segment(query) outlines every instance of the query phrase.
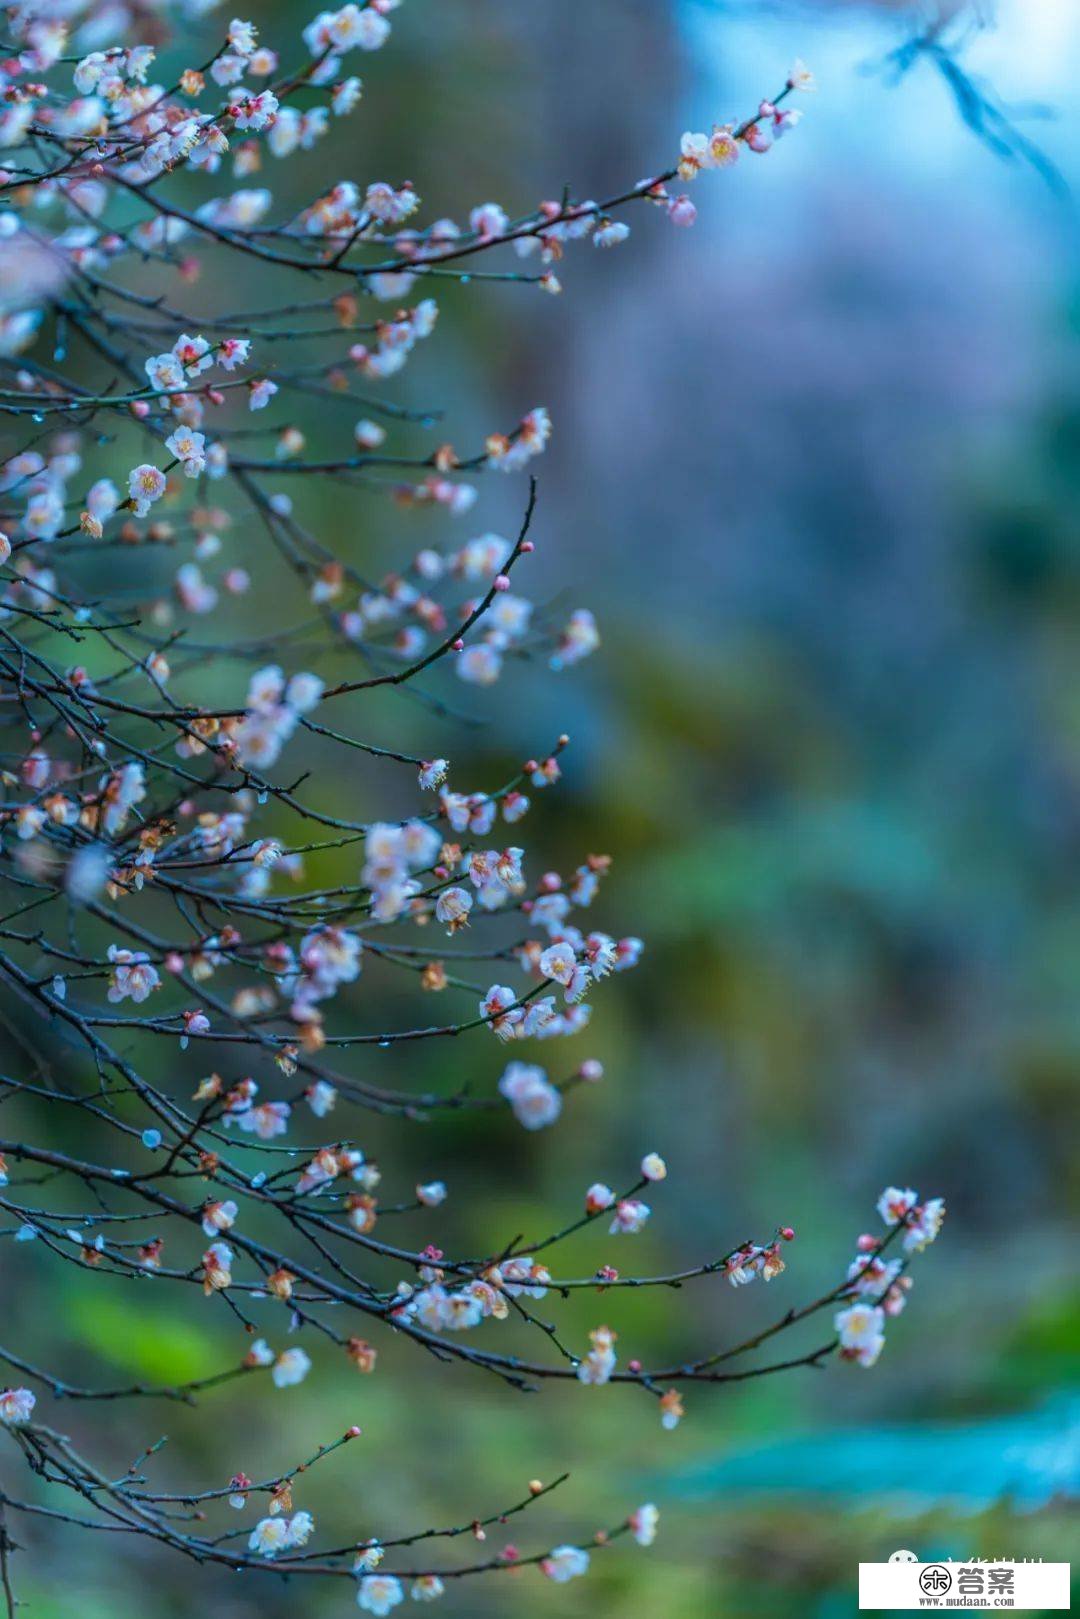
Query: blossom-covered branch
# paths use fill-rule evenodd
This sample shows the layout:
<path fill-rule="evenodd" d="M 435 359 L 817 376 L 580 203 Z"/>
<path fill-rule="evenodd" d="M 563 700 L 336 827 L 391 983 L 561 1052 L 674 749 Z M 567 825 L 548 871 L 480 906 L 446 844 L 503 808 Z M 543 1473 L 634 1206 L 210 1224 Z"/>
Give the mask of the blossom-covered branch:
<path fill-rule="evenodd" d="M 586 1571 L 590 1551 L 568 1544 L 521 1554 L 511 1543 L 457 1562 L 416 1547 L 486 1533 L 548 1496 L 543 1482 L 498 1513 L 448 1528 L 396 1528 L 316 1549 L 313 1513 L 294 1501 L 314 1469 L 361 1434 L 354 1424 L 274 1477 L 156 1487 L 157 1443 L 120 1475 L 42 1417 L 39 1404 L 210 1400 L 243 1378 L 287 1390 L 336 1354 L 367 1375 L 398 1345 L 529 1390 L 549 1380 L 634 1387 L 675 1427 L 684 1385 L 739 1382 L 840 1357 L 871 1365 L 907 1293 L 909 1257 L 937 1235 L 943 1205 L 889 1188 L 880 1207 L 886 1223 L 826 1291 L 757 1332 L 668 1367 L 619 1356 L 617 1330 L 599 1322 L 583 1341 L 551 1315 L 577 1292 L 594 1293 L 612 1315 L 623 1290 L 776 1278 L 795 1233 L 788 1225 L 666 1274 L 621 1273 L 603 1250 L 591 1275 L 559 1274 L 560 1246 L 588 1228 L 622 1244 L 646 1226 L 666 1164 L 650 1151 L 619 1192 L 599 1181 L 567 1196 L 564 1225 L 535 1238 L 494 1231 L 479 1255 L 395 1240 L 396 1219 L 420 1213 L 435 1233 L 448 1186 L 406 1155 L 384 1174 L 360 1144 L 365 1111 L 402 1122 L 505 1107 L 529 1131 L 555 1124 L 577 1087 L 603 1079 L 597 1060 L 506 1060 L 488 1088 L 394 1089 L 369 1077 L 366 1049 L 475 1034 L 490 1050 L 582 1035 L 594 990 L 639 963 L 642 941 L 589 923 L 611 860 L 584 850 L 574 871 L 541 873 L 516 840 L 536 794 L 557 788 L 569 735 L 508 768 L 505 781 L 462 782 L 437 746 L 426 757 L 372 736 L 371 691 L 414 704 L 439 735 L 464 722 L 439 675 L 451 669 L 463 693 L 494 685 L 513 662 L 562 674 L 597 648 L 600 632 L 588 608 L 560 614 L 524 593 L 544 514 L 534 473 L 553 427 L 542 405 L 460 447 L 444 437 L 442 409 L 386 401 L 378 390 L 434 332 L 439 309 L 422 282 L 507 280 L 553 294 L 572 245 L 625 241 L 630 205 L 646 201 L 679 227 L 696 217 L 682 183 L 768 148 L 799 119 L 790 101 L 813 82 L 801 64 L 749 117 L 685 135 L 672 165 L 601 202 L 564 195 L 517 216 L 488 201 L 420 226 L 421 201 L 411 183 L 345 179 L 325 191 L 306 155 L 363 97 L 351 63 L 387 42 L 395 0 L 321 13 L 280 56 L 248 21 L 184 23 L 188 49 L 102 41 L 95 6 L 16 9 L 0 67 L 1 407 L 10 435 L 0 470 L 0 706 L 6 737 L 0 817 L 0 973 L 8 1001 L 57 1047 L 47 1062 L 19 1035 L 0 1075 L 6 1105 L 0 1235 L 39 1259 L 173 1294 L 228 1317 L 238 1353 L 183 1383 L 78 1385 L 5 1340 L 0 1420 L 47 1497 L 3 1489 L 0 1509 L 105 1533 L 141 1536 L 198 1562 L 252 1573 L 347 1577 L 369 1613 L 439 1595 L 446 1580 L 532 1565 L 557 1582 Z M 369 578 L 343 534 L 366 501 L 426 511 L 439 529 L 388 577 Z M 516 534 L 453 537 L 487 476 L 526 473 Z M 310 187 L 303 207 L 284 209 L 254 176 L 289 159 Z M 386 777 L 381 819 L 340 803 L 364 762 Z M 653 1540 L 658 1513 L 646 1504 L 588 1541 Z M 772 1339 L 821 1314 L 832 1318 L 828 1340 L 774 1353 Z M 243 597 L 260 604 L 258 635 L 236 636 L 227 606 Z M 10 1518 L 0 1524 L 1 1584 L 13 1613 Z M 395 1020 L 403 991 L 441 1009 Z M 331 487 L 338 504 L 329 533 L 317 497 Z"/>

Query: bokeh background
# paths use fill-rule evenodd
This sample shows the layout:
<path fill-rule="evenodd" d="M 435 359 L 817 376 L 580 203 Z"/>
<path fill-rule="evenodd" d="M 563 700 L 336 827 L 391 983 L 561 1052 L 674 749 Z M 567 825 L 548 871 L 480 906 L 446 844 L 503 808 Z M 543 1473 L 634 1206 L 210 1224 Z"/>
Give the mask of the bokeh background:
<path fill-rule="evenodd" d="M 894 83 L 882 63 L 913 27 L 902 6 L 631 0 L 432 6 L 408 0 L 380 57 L 364 61 L 365 104 L 291 183 L 285 167 L 266 178 L 283 197 L 311 175 L 413 178 L 432 217 L 493 197 L 515 214 L 567 183 L 601 196 L 669 161 L 681 131 L 749 111 L 801 54 L 820 81 L 801 129 L 769 155 L 697 181 L 693 232 L 641 209 L 626 247 L 570 256 L 561 300 L 512 284 L 445 288 L 439 332 L 389 391 L 404 404 L 450 406 L 457 443 L 546 403 L 557 429 L 542 465 L 533 580 L 540 598 L 596 610 L 603 653 L 558 681 L 517 666 L 491 696 L 452 686 L 483 726 L 447 731 L 393 695 L 372 706 L 368 736 L 454 759 L 456 781 L 495 779 L 564 728 L 573 734 L 563 786 L 528 827 L 534 858 L 564 869 L 600 849 L 616 860 L 598 921 L 648 941 L 644 966 L 596 996 L 594 1025 L 572 1053 L 604 1060 L 605 1084 L 576 1092 L 556 1130 L 530 1137 L 503 1114 L 425 1125 L 362 1119 L 359 1138 L 379 1160 L 449 1180 L 445 1246 L 483 1250 L 492 1233 L 553 1228 L 589 1179 L 620 1181 L 646 1148 L 663 1151 L 671 1170 L 633 1259 L 647 1273 L 699 1260 L 789 1221 L 799 1234 L 770 1290 L 702 1286 L 619 1301 L 622 1352 L 669 1359 L 728 1339 L 833 1285 L 887 1180 L 946 1196 L 950 1218 L 876 1369 L 832 1368 L 687 1396 L 688 1419 L 671 1435 L 634 1391 L 554 1389 L 526 1398 L 398 1347 L 368 1380 L 335 1363 L 274 1398 L 246 1384 L 196 1413 L 117 1409 L 113 1444 L 126 1459 L 161 1431 L 172 1435 L 155 1477 L 217 1484 L 237 1468 L 266 1477 L 353 1420 L 366 1430 L 299 1498 L 367 1535 L 471 1517 L 513 1500 L 526 1480 L 571 1469 L 570 1484 L 507 1534 L 527 1550 L 578 1537 L 648 1498 L 663 1512 L 657 1546 L 596 1557 L 590 1579 L 557 1589 L 530 1571 L 449 1590 L 448 1616 L 827 1619 L 855 1612 L 856 1564 L 910 1546 L 924 1556 L 1067 1556 L 1067 1507 L 1079 1478 L 1076 1073 L 1080 1060 L 1080 388 L 1075 204 L 1024 161 L 997 157 L 964 122 L 941 72 L 927 61 Z M 351 1611 L 352 1593 L 200 1575 L 134 1543 L 119 1550 L 73 1532 L 22 1592 L 35 1619 L 99 1619 L 327 1615 Z M 197 1377 L 236 1345 L 222 1312 L 147 1313 L 137 1290 L 29 1265 L 9 1306 L 64 1339 L 80 1379 Z M 1076 180 L 1080 14 L 1068 0 L 1004 0 L 961 59 L 1016 109 L 1021 129 Z M 374 574 L 418 543 L 517 525 L 521 484 L 490 479 L 469 518 L 440 520 L 361 502 L 342 528 L 340 494 L 309 491 L 306 512 L 357 565 Z M 501 1054 L 479 1034 L 470 1044 L 369 1053 L 364 1073 L 404 1088 L 494 1087 Z M 393 812 L 381 774 L 320 783 L 353 814 Z M 271 40 L 308 20 L 293 4 L 260 5 L 256 20 Z M 590 1270 L 602 1257 L 592 1236 L 562 1262 Z M 252 564 L 262 540 L 253 532 L 228 558 Z"/>

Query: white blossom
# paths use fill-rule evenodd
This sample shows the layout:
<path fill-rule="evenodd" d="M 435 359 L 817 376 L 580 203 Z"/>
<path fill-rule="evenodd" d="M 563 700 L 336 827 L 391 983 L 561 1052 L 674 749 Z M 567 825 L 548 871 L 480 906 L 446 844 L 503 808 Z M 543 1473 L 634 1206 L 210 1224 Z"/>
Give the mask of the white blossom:
<path fill-rule="evenodd" d="M 553 1549 L 541 1562 L 541 1569 L 546 1576 L 557 1583 L 564 1583 L 576 1577 L 582 1576 L 588 1571 L 590 1560 L 589 1553 L 575 1546 L 564 1544 Z"/>
<path fill-rule="evenodd" d="M 278 1356 L 271 1371 L 272 1380 L 277 1388 L 284 1388 L 294 1386 L 304 1380 L 311 1368 L 311 1359 L 301 1347 L 295 1346 L 284 1351 Z"/>
<path fill-rule="evenodd" d="M 361 1578 L 357 1595 L 357 1601 L 360 1608 L 382 1619 L 404 1599 L 404 1591 L 400 1580 L 392 1574 L 368 1574 Z"/>
<path fill-rule="evenodd" d="M 36 1398 L 33 1392 L 23 1387 L 6 1389 L 0 1392 L 0 1422 L 12 1426 L 28 1422 L 31 1418 L 36 1404 Z"/>

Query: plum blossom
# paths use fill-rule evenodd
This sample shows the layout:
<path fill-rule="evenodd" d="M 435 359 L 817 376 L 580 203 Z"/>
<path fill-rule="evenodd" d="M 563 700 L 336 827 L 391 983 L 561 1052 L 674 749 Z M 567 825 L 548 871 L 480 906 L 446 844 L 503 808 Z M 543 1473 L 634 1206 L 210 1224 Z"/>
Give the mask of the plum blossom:
<path fill-rule="evenodd" d="M 725 168 L 737 161 L 739 151 L 737 140 L 731 126 L 715 126 L 708 142 L 708 151 L 712 166 L 719 168 Z"/>
<path fill-rule="evenodd" d="M 631 230 L 623 221 L 604 220 L 597 228 L 593 236 L 593 243 L 595 247 L 608 248 L 619 244 L 628 239 Z"/>
<path fill-rule="evenodd" d="M 456 885 L 443 890 L 436 901 L 435 912 L 438 921 L 446 924 L 448 934 L 452 934 L 456 931 L 468 925 L 468 918 L 473 906 L 473 898 L 467 890 Z"/>
<path fill-rule="evenodd" d="M 201 614 L 213 611 L 218 602 L 218 592 L 206 582 L 197 564 L 190 562 L 184 564 L 178 569 L 176 577 L 176 589 L 180 602 L 188 611 Z"/>
<path fill-rule="evenodd" d="M 659 1520 L 659 1511 L 653 1503 L 647 1503 L 638 1507 L 631 1515 L 628 1521 L 635 1542 L 640 1546 L 647 1547 L 653 1544 L 656 1538 Z"/>
<path fill-rule="evenodd" d="M 558 941 L 543 952 L 539 959 L 539 968 L 544 977 L 551 979 L 562 985 L 570 985 L 577 967 L 576 953 L 568 942 Z"/>
<path fill-rule="evenodd" d="M 152 385 L 158 392 L 181 392 L 185 385 L 185 372 L 180 360 L 172 350 L 152 357 L 144 362 L 145 369 Z"/>
<path fill-rule="evenodd" d="M 520 471 L 534 457 L 543 452 L 551 436 L 552 424 L 548 411 L 543 407 L 536 407 L 522 419 L 515 434 L 508 437 L 494 436 L 488 439 L 486 464 L 488 468 L 508 472 Z"/>
<path fill-rule="evenodd" d="M 569 1544 L 564 1544 L 553 1549 L 541 1562 L 540 1567 L 546 1576 L 557 1583 L 564 1583 L 576 1577 L 583 1576 L 589 1569 L 590 1557 L 588 1552 Z"/>
<path fill-rule="evenodd" d="M 271 206 L 272 194 L 264 188 L 241 189 L 225 197 L 212 199 L 198 208 L 197 217 L 203 222 L 225 229 L 250 229 L 259 223 Z"/>
<path fill-rule="evenodd" d="M 293 734 L 302 718 L 320 701 L 324 687 L 321 678 L 306 672 L 297 674 L 287 681 L 279 665 L 269 665 L 255 672 L 249 682 L 246 713 L 236 732 L 235 739 L 239 761 L 253 768 L 265 769 L 276 762 L 285 743 Z"/>
<path fill-rule="evenodd" d="M 767 1282 L 784 1270 L 785 1266 L 780 1256 L 778 1243 L 774 1243 L 766 1247 L 749 1242 L 726 1259 L 724 1273 L 733 1287 L 748 1285 L 760 1277 Z"/>
<path fill-rule="evenodd" d="M 577 609 L 572 614 L 562 632 L 556 649 L 548 661 L 552 669 L 558 671 L 572 666 L 595 651 L 600 644 L 600 638 L 594 615 L 587 609 Z"/>
<path fill-rule="evenodd" d="M 275 1386 L 280 1389 L 295 1386 L 305 1379 L 311 1368 L 311 1360 L 305 1351 L 297 1345 L 282 1352 L 278 1357 L 271 1370 L 271 1377 Z"/>
<path fill-rule="evenodd" d="M 327 1082 L 320 1079 L 308 1086 L 305 1095 L 309 1108 L 316 1118 L 323 1118 L 332 1110 L 335 1105 L 337 1098 L 336 1088 Z"/>
<path fill-rule="evenodd" d="M 99 522 L 103 523 L 114 514 L 120 503 L 120 494 L 112 480 L 107 478 L 103 478 L 96 481 L 89 489 L 86 496 L 86 507 L 89 514 Z"/>
<path fill-rule="evenodd" d="M 887 1315 L 898 1315 L 906 1304 L 906 1294 L 911 1279 L 902 1275 L 903 1262 L 898 1259 L 887 1260 L 874 1252 L 858 1254 L 848 1268 L 848 1279 L 857 1297 L 881 1304 Z"/>
<path fill-rule="evenodd" d="M 670 1431 L 677 1427 L 685 1413 L 682 1398 L 677 1389 L 670 1389 L 660 1398 L 661 1425 L 666 1431 Z"/>
<path fill-rule="evenodd" d="M 413 1600 L 425 1602 L 435 1600 L 444 1594 L 445 1588 L 443 1581 L 435 1574 L 426 1574 L 418 1577 L 412 1584 L 410 1588 L 410 1595 Z"/>
<path fill-rule="evenodd" d="M 442 812 L 448 820 L 452 830 L 458 833 L 468 832 L 478 837 L 486 836 L 494 823 L 497 807 L 496 802 L 485 794 L 464 795 L 443 791 L 440 800 Z"/>
<path fill-rule="evenodd" d="M 264 1518 L 257 1523 L 249 1535 L 248 1546 L 250 1550 L 268 1558 L 285 1549 L 290 1545 L 288 1522 L 280 1516 Z"/>
<path fill-rule="evenodd" d="M 442 1307 L 442 1325 L 446 1330 L 455 1331 L 467 1330 L 479 1324 L 485 1313 L 484 1305 L 485 1301 L 484 1296 L 479 1289 L 482 1284 L 474 1284 L 470 1289 L 462 1293 L 451 1294 L 444 1299 Z"/>
<path fill-rule="evenodd" d="M 202 1207 L 202 1227 L 207 1236 L 215 1236 L 231 1228 L 235 1222 L 238 1214 L 238 1206 L 232 1199 L 224 1201 L 212 1200 Z"/>
<path fill-rule="evenodd" d="M 213 1291 L 222 1291 L 230 1285 L 232 1280 L 231 1269 L 233 1254 L 228 1244 L 219 1241 L 211 1244 L 203 1257 L 204 1292 L 209 1294 Z"/>
<path fill-rule="evenodd" d="M 651 1211 L 648 1205 L 636 1199 L 629 1198 L 620 1200 L 615 1204 L 615 1215 L 609 1227 L 609 1234 L 635 1234 L 641 1231 L 649 1218 Z"/>
<path fill-rule="evenodd" d="M 359 7 L 351 2 L 335 12 L 323 12 L 303 30 L 303 39 L 312 55 L 316 56 L 329 49 L 338 52 L 345 52 L 355 47 L 370 52 L 381 47 L 389 36 L 390 24 L 382 14 L 372 6 Z"/>
<path fill-rule="evenodd" d="M 198 1009 L 185 1009 L 180 1014 L 184 1032 L 180 1040 L 181 1049 L 186 1049 L 188 1044 L 189 1036 L 207 1034 L 210 1029 L 210 1021 L 206 1014 Z"/>
<path fill-rule="evenodd" d="M 254 412 L 262 410 L 268 405 L 272 397 L 279 391 L 278 385 L 269 379 L 264 378 L 253 382 L 249 385 L 249 409 Z"/>
<path fill-rule="evenodd" d="M 287 981 L 293 996 L 294 1015 L 301 1017 L 308 1015 L 314 1003 L 334 996 L 341 985 L 355 981 L 360 974 L 362 965 L 362 943 L 358 936 L 343 928 L 328 926 L 313 930 L 301 940 L 299 952 L 300 974 Z"/>
<path fill-rule="evenodd" d="M 193 337 L 183 333 L 173 346 L 172 352 L 188 378 L 195 378 L 211 367 L 213 363 L 213 355 L 210 344 L 200 335 Z"/>
<path fill-rule="evenodd" d="M 251 346 L 250 340 L 227 336 L 220 344 L 217 351 L 217 359 L 223 369 L 230 372 L 234 371 L 238 365 L 245 363 L 249 358 Z"/>
<path fill-rule="evenodd" d="M 889 1226 L 894 1226 L 905 1217 L 918 1202 L 918 1194 L 911 1188 L 904 1190 L 894 1186 L 889 1186 L 882 1193 L 877 1204 L 877 1209 L 884 1223 Z"/>
<path fill-rule="evenodd" d="M 0 1392 L 0 1422 L 12 1426 L 28 1422 L 31 1418 L 36 1404 L 36 1397 L 33 1392 L 23 1387 L 6 1389 Z"/>
<path fill-rule="evenodd" d="M 142 463 L 130 472 L 128 479 L 129 496 L 136 516 L 143 517 L 147 515 L 152 505 L 164 494 L 167 481 L 164 474 L 156 467 L 150 464 Z"/>
<path fill-rule="evenodd" d="M 288 1523 L 289 1546 L 301 1546 L 306 1544 L 314 1530 L 315 1525 L 312 1515 L 306 1511 L 299 1511 L 292 1516 Z"/>
<path fill-rule="evenodd" d="M 107 953 L 108 960 L 114 964 L 106 997 L 115 1004 L 128 997 L 136 1004 L 143 1003 L 160 984 L 159 974 L 145 953 L 132 951 L 110 944 Z"/>
<path fill-rule="evenodd" d="M 837 1313 L 834 1317 L 834 1325 L 839 1337 L 841 1357 L 868 1368 L 876 1362 L 884 1345 L 884 1312 L 880 1306 L 858 1302 Z"/>
<path fill-rule="evenodd" d="M 420 200 L 411 186 L 407 185 L 397 190 L 384 182 L 374 182 L 368 186 L 364 199 L 364 210 L 374 218 L 385 224 L 400 224 L 417 209 Z"/>
<path fill-rule="evenodd" d="M 474 208 L 471 212 L 469 218 L 470 229 L 483 240 L 490 240 L 503 234 L 509 226 L 509 219 L 504 209 L 496 203 L 487 203 Z"/>
<path fill-rule="evenodd" d="M 314 1528 L 314 1521 L 310 1513 L 301 1510 L 289 1518 L 279 1515 L 273 1515 L 260 1520 L 251 1532 L 248 1543 L 249 1549 L 267 1558 L 273 1557 L 277 1552 L 306 1544 Z M 271 1512 L 275 1513 L 276 1509 L 272 1503 Z"/>
<path fill-rule="evenodd" d="M 420 885 L 412 874 L 429 868 L 434 862 L 442 844 L 437 830 L 424 822 L 413 821 L 397 826 L 380 822 L 369 827 L 365 841 L 365 861 L 361 876 L 373 895 L 373 916 L 380 922 L 395 921 L 419 891 Z"/>
<path fill-rule="evenodd" d="M 563 1106 L 561 1093 L 551 1084 L 544 1069 L 538 1066 L 512 1061 L 505 1070 L 498 1084 L 499 1091 L 509 1102 L 516 1118 L 526 1129 L 533 1131 L 549 1126 L 558 1119 Z"/>
<path fill-rule="evenodd" d="M 256 26 L 249 21 L 233 18 L 227 31 L 227 38 L 230 46 L 234 52 L 244 58 L 252 58 L 256 49 Z"/>
<path fill-rule="evenodd" d="M 255 95 L 246 97 L 232 104 L 231 109 L 236 128 L 240 130 L 263 130 L 274 118 L 278 109 L 278 99 L 267 89 Z"/>
<path fill-rule="evenodd" d="M 591 1215 L 597 1214 L 611 1207 L 616 1202 L 616 1196 L 610 1187 L 603 1183 L 595 1183 L 589 1187 L 586 1195 L 585 1204 L 587 1213 Z"/>
<path fill-rule="evenodd" d="M 668 218 L 677 226 L 685 228 L 691 226 L 696 222 L 697 210 L 691 199 L 684 194 L 670 200 L 667 205 Z"/>
<path fill-rule="evenodd" d="M 281 1101 L 259 1103 L 235 1114 L 227 1115 L 226 1123 L 234 1121 L 245 1133 L 253 1134 L 261 1140 L 269 1141 L 287 1132 L 291 1109 L 288 1103 Z"/>
<path fill-rule="evenodd" d="M 112 837 L 124 829 L 132 809 L 144 799 L 146 791 L 144 769 L 140 761 L 131 761 L 122 766 L 103 782 L 102 829 L 107 836 Z"/>
<path fill-rule="evenodd" d="M 616 1365 L 616 1356 L 614 1350 L 615 1335 L 608 1327 L 598 1327 L 589 1334 L 591 1349 L 578 1365 L 577 1376 L 582 1383 L 598 1386 L 608 1382 Z"/>
<path fill-rule="evenodd" d="M 368 1574 L 361 1578 L 357 1596 L 357 1603 L 361 1609 L 375 1615 L 377 1619 L 383 1619 L 399 1604 L 404 1600 L 404 1591 L 400 1580 L 392 1574 Z"/>
<path fill-rule="evenodd" d="M 336 116 L 348 115 L 358 103 L 362 94 L 362 81 L 356 77 L 349 77 L 335 87 L 331 99 L 332 110 Z"/>
<path fill-rule="evenodd" d="M 197 477 L 205 469 L 206 461 L 205 449 L 206 441 L 203 434 L 184 427 L 179 427 L 165 441 L 165 446 L 175 458 L 183 463 L 185 475 L 191 478 Z"/>
<path fill-rule="evenodd" d="M 487 640 L 464 647 L 458 655 L 455 668 L 459 677 L 468 684 L 487 686 L 494 684 L 498 679 L 502 669 L 502 658 L 498 648 Z"/>
<path fill-rule="evenodd" d="M 418 777 L 418 782 L 421 790 L 435 790 L 445 782 L 449 769 L 449 762 L 441 757 L 433 760 L 422 762 Z"/>
<path fill-rule="evenodd" d="M 510 1297 L 525 1296 L 535 1299 L 541 1299 L 546 1295 L 551 1279 L 550 1274 L 546 1267 L 538 1261 L 518 1256 L 502 1262 L 499 1268 L 502 1290 Z"/>
<path fill-rule="evenodd" d="M 913 1253 L 921 1252 L 937 1238 L 944 1220 L 946 1211 L 944 1200 L 940 1198 L 934 1198 L 921 1205 L 917 1206 L 907 1224 L 907 1230 L 903 1239 L 904 1252 Z"/>

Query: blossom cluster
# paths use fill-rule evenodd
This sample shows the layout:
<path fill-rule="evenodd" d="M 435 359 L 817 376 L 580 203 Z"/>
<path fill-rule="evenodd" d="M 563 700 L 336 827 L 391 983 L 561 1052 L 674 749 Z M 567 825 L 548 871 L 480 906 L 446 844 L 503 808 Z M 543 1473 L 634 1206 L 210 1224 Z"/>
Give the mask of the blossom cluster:
<path fill-rule="evenodd" d="M 849 1290 L 856 1299 L 836 1314 L 834 1325 L 839 1336 L 840 1356 L 867 1368 L 875 1364 L 885 1344 L 884 1328 L 887 1318 L 898 1316 L 905 1306 L 912 1279 L 906 1274 L 907 1258 L 895 1257 L 885 1259 L 879 1239 L 868 1233 L 858 1238 L 858 1251 L 848 1270 Z M 903 1231 L 901 1246 L 904 1257 L 920 1253 L 938 1237 L 945 1215 L 945 1201 L 938 1196 L 921 1202 L 915 1190 L 888 1186 L 883 1192 L 876 1207 L 886 1227 Z"/>
<path fill-rule="evenodd" d="M 539 1063 L 522 1042 L 581 1037 L 595 996 L 643 958 L 643 940 L 608 921 L 606 853 L 582 853 L 555 871 L 528 844 L 525 825 L 538 793 L 557 793 L 570 736 L 517 761 L 501 785 L 453 769 L 444 733 L 458 702 L 484 706 L 487 688 L 531 670 L 570 671 L 600 645 L 590 609 L 556 610 L 530 589 L 539 468 L 554 428 L 546 407 L 519 402 L 510 425 L 486 421 L 472 442 L 432 439 L 443 413 L 413 399 L 411 355 L 439 331 L 438 289 L 483 284 L 471 261 L 488 254 L 499 278 L 552 294 L 574 244 L 613 248 L 630 235 L 624 214 L 643 203 L 680 228 L 696 218 L 682 183 L 768 146 L 798 121 L 788 99 L 812 83 L 800 66 L 750 118 L 684 137 L 677 161 L 613 198 L 544 200 L 525 213 L 480 200 L 439 216 L 404 178 L 328 172 L 335 127 L 365 104 L 357 64 L 387 45 L 399 0 L 365 0 L 302 19 L 270 43 L 252 18 L 215 16 L 210 3 L 38 0 L 9 13 L 0 79 L 0 190 L 0 401 L 18 436 L 0 455 L 0 694 L 13 721 L 0 801 L 0 977 L 13 1001 L 50 1019 L 57 1075 L 4 1079 L 32 1120 L 26 1140 L 1 1141 L 0 1179 L 22 1259 L 137 1281 L 149 1312 L 167 1289 L 218 1319 L 236 1353 L 182 1387 L 80 1390 L 18 1358 L 19 1375 L 53 1397 L 201 1399 L 241 1379 L 261 1379 L 284 1400 L 336 1356 L 367 1378 L 410 1348 L 526 1388 L 552 1378 L 592 1390 L 629 1386 L 671 1432 L 683 1416 L 682 1385 L 725 1382 L 730 1358 L 754 1357 L 769 1333 L 677 1366 L 645 1366 L 622 1329 L 599 1323 L 572 1348 L 542 1316 L 577 1291 L 606 1296 L 596 1315 L 615 1321 L 620 1288 L 779 1278 L 790 1226 L 668 1276 L 624 1275 L 610 1261 L 647 1244 L 665 1160 L 649 1151 L 627 1185 L 609 1186 L 600 1148 L 563 1227 L 531 1242 L 496 1231 L 480 1257 L 450 1253 L 439 1213 L 454 1193 L 430 1128 L 422 1162 L 377 1161 L 361 1126 L 366 1111 L 400 1124 L 498 1107 L 529 1133 L 558 1126 L 605 1070 L 594 1056 Z M 0 1392 L 0 1424 L 44 1487 L 77 1497 L 75 1523 L 136 1532 L 213 1567 L 351 1576 L 363 1612 L 434 1600 L 459 1576 L 521 1566 L 564 1584 L 621 1537 L 650 1546 L 659 1516 L 650 1502 L 586 1541 L 522 1555 L 511 1542 L 477 1565 L 403 1567 L 405 1548 L 458 1539 L 460 1524 L 314 1549 L 317 1513 L 295 1500 L 325 1456 L 361 1436 L 355 1424 L 270 1479 L 151 1491 L 143 1473 L 161 1462 L 152 1444 L 128 1474 L 85 1460 L 21 1385 Z M 855 1266 L 821 1302 L 784 1314 L 776 1332 L 837 1304 L 836 1340 L 794 1358 L 752 1360 L 737 1376 L 764 1376 L 835 1353 L 869 1364 L 907 1291 L 906 1261 L 935 1236 L 944 1208 L 892 1187 L 883 1198 L 886 1238 L 861 1240 Z M 428 1092 L 372 1052 L 484 1029 L 467 1085 L 451 1072 Z M 369 500 L 426 526 L 400 567 L 369 567 Z M 496 473 L 521 490 L 519 530 L 461 529 Z M 425 742 L 405 746 L 367 699 L 375 690 L 411 697 Z M 588 1227 L 604 1247 L 589 1275 L 570 1275 L 561 1242 Z M 524 1499 L 472 1527 L 476 1540 L 553 1489 L 533 1480 Z M 77 1153 L 68 1127 L 76 1100 L 89 1127 Z M 243 1514 L 239 1530 L 208 1521 L 217 1510 Z M 11 1513 L 40 1507 L 4 1494 Z"/>

